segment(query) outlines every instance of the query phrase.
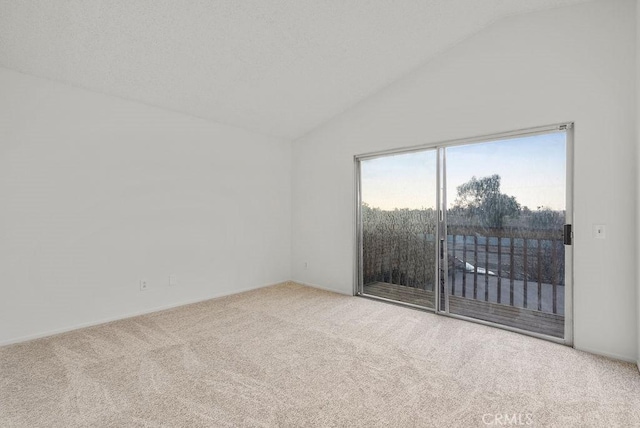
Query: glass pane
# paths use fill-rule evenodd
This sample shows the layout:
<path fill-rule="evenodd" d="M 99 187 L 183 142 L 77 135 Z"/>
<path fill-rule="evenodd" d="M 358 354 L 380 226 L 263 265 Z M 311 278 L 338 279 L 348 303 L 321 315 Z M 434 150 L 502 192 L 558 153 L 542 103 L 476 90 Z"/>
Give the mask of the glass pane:
<path fill-rule="evenodd" d="M 436 213 L 436 150 L 431 150 L 383 157 L 361 162 L 362 222 L 363 241 L 362 256 L 363 293 L 430 308 L 434 308 Z"/>
<path fill-rule="evenodd" d="M 446 148 L 448 274 L 449 312 L 557 337 L 564 338 L 564 260 L 563 227 L 565 222 L 566 180 L 566 133 L 563 131 L 540 135 Z"/>

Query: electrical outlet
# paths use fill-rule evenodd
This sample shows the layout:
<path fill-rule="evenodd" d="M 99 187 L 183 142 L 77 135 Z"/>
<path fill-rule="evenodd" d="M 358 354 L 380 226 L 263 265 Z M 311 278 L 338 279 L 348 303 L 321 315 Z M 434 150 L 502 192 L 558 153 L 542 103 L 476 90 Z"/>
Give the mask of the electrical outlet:
<path fill-rule="evenodd" d="M 139 282 L 140 290 L 143 291 L 147 290 L 148 286 L 148 284 L 147 280 L 140 280 Z"/>
<path fill-rule="evenodd" d="M 599 239 L 605 239 L 606 237 L 606 226 L 602 224 L 596 224 L 598 225 L 593 225 L 593 234 L 594 238 Z"/>
<path fill-rule="evenodd" d="M 169 286 L 177 286 L 178 284 L 177 276 L 175 275 L 169 275 Z"/>

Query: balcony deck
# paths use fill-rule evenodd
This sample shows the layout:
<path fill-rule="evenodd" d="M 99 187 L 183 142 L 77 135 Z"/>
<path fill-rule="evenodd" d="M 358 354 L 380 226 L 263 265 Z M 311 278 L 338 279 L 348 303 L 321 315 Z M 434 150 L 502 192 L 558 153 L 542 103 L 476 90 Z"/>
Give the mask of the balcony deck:
<path fill-rule="evenodd" d="M 495 323 L 560 338 L 564 337 L 564 316 L 557 314 L 534 310 L 522 307 L 475 299 L 471 296 L 463 297 L 459 295 L 449 295 L 449 302 L 450 313 Z M 370 295 L 433 309 L 435 305 L 435 294 L 431 291 L 394 284 L 379 282 L 375 282 L 364 286 L 364 293 Z M 523 289 L 515 287 L 514 292 L 514 303 L 523 302 Z M 484 299 L 484 290 L 481 295 Z M 509 294 L 505 295 L 509 298 Z"/>

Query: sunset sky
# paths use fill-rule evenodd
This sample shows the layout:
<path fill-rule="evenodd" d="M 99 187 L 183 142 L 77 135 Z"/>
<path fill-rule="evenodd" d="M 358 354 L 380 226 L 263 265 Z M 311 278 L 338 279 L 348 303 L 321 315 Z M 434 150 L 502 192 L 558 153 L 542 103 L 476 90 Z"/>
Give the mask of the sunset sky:
<path fill-rule="evenodd" d="M 541 205 L 556 210 L 565 209 L 566 191 L 566 133 L 562 131 L 547 134 L 459 146 L 447 147 L 447 205 L 449 209 L 455 202 L 458 186 L 475 176 L 479 178 L 497 174 L 501 176 L 501 192 L 515 197 L 520 204 L 534 210 Z M 419 152 L 402 154 L 362 161 L 361 176 L 363 202 L 387 210 L 397 208 L 436 208 L 436 150 L 432 149 Z"/>

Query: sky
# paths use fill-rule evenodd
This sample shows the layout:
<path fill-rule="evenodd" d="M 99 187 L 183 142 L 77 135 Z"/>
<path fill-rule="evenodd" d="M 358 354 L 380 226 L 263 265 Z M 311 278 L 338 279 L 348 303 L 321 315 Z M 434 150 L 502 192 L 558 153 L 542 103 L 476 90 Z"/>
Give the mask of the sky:
<path fill-rule="evenodd" d="M 497 174 L 501 175 L 501 192 L 515 197 L 520 204 L 534 210 L 541 206 L 557 210 L 565 210 L 566 190 L 566 132 L 560 131 L 553 133 L 450 147 L 446 148 L 447 194 L 447 208 L 453 207 L 457 194 L 456 187 L 475 176 L 479 178 Z M 429 150 L 395 155 L 361 161 L 361 174 L 362 200 L 371 206 L 388 210 L 396 208 L 436 208 L 436 149 Z"/>

